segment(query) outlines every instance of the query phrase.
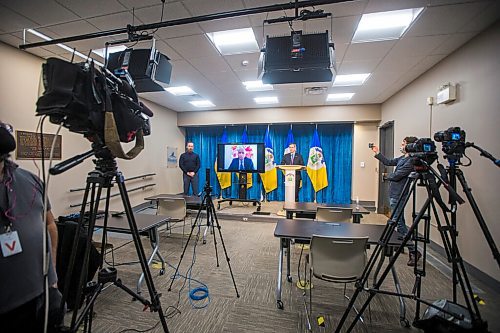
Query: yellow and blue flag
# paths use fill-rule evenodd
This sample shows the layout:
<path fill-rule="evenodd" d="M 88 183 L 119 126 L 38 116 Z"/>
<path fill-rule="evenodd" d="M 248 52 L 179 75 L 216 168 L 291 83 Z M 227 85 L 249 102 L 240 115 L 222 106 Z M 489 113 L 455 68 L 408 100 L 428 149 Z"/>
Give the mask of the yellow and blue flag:
<path fill-rule="evenodd" d="M 328 186 L 328 181 L 326 165 L 317 130 L 316 128 L 310 146 L 309 155 L 307 163 L 307 173 L 310 179 L 314 189 L 316 193 L 317 192 L 324 188 Z"/>
<path fill-rule="evenodd" d="M 215 166 L 215 170 L 221 189 L 225 189 L 231 186 L 231 173 L 229 172 L 217 172 L 217 160 L 216 158 L 214 168 Z M 221 139 L 221 143 L 228 143 L 228 142 L 226 130 L 224 127 L 223 133 Z"/>
<path fill-rule="evenodd" d="M 277 179 L 276 166 L 272 144 L 268 126 L 266 132 L 264 141 L 265 147 L 265 172 L 260 174 L 263 184 L 266 193 L 269 193 L 277 188 Z"/>

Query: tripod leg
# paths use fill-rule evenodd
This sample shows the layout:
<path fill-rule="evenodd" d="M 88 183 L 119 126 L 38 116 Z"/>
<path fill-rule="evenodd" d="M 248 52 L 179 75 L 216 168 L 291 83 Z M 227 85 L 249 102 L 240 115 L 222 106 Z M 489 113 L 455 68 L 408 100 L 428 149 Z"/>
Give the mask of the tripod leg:
<path fill-rule="evenodd" d="M 169 286 L 168 291 L 171 291 L 172 286 L 176 276 L 177 276 L 179 269 L 185 253 L 188 246 L 194 230 L 197 225 L 199 225 L 199 220 L 201 217 L 201 212 L 203 208 L 204 204 L 206 206 L 207 197 L 206 193 L 203 198 L 194 223 L 192 224 L 190 233 L 187 240 L 185 244 L 177 266 L 173 277 Z"/>
<path fill-rule="evenodd" d="M 212 201 L 211 203 L 207 205 L 207 223 L 211 226 L 213 235 L 214 243 L 216 258 L 216 267 L 219 267 L 219 263 L 218 252 L 217 244 L 216 235 L 214 231 L 215 227 L 214 219 L 215 213 L 215 206 L 214 208 Z M 207 200 L 207 204 L 210 199 L 212 198 L 208 198 Z"/>
<path fill-rule="evenodd" d="M 120 192 L 122 200 L 129 224 L 132 235 L 143 273 L 145 274 L 145 279 L 150 296 L 153 310 L 158 312 L 164 332 L 168 332 L 168 328 L 161 305 L 160 298 L 159 300 L 160 295 L 156 291 L 149 267 L 146 261 L 146 257 L 142 245 L 132 209 L 125 186 L 123 175 L 119 171 L 116 174 L 116 179 Z"/>
<path fill-rule="evenodd" d="M 479 224 L 490 248 L 494 258 L 497 262 L 497 263 L 500 268 L 500 255 L 499 251 L 491 234 L 484 219 L 474 198 L 471 189 L 468 185 L 464 176 L 461 170 L 457 170 L 457 176 L 469 201 L 469 202 Z"/>
<path fill-rule="evenodd" d="M 235 289 L 236 295 L 238 298 L 240 297 L 235 281 L 230 262 L 230 258 L 228 256 L 227 251 L 223 238 L 220 225 L 216 214 L 215 213 L 215 208 L 212 201 L 211 202 L 211 198 L 207 198 L 207 210 L 209 209 L 208 205 L 210 205 L 210 209 L 212 209 L 213 215 L 215 222 L 221 242 L 226 259 L 229 269 L 233 284 Z"/>

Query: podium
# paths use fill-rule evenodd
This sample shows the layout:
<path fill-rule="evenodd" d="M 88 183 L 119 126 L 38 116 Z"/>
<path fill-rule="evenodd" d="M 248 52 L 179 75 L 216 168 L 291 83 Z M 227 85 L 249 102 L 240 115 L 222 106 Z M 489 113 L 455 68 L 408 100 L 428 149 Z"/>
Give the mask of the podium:
<path fill-rule="evenodd" d="M 295 185 L 296 171 L 306 170 L 306 167 L 301 165 L 277 165 L 276 167 L 279 169 L 284 171 L 285 175 L 285 202 L 295 202 Z"/>

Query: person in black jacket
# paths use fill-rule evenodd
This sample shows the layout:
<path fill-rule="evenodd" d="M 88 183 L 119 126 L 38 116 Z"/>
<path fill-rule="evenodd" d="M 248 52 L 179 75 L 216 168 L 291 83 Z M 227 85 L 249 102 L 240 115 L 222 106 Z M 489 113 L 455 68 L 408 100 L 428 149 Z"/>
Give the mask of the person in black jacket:
<path fill-rule="evenodd" d="M 239 147 L 237 150 L 238 157 L 234 158 L 231 163 L 228 169 L 228 170 L 235 171 L 248 171 L 255 170 L 255 168 L 252 159 L 245 157 L 245 150 L 243 147 Z"/>
<path fill-rule="evenodd" d="M 391 210 L 392 216 L 396 216 L 400 213 L 400 209 L 405 208 L 400 204 L 397 211 L 395 211 L 396 205 L 401 195 L 403 195 L 403 190 L 408 176 L 414 169 L 414 160 L 405 150 L 406 145 L 417 141 L 416 137 L 409 136 L 404 138 L 401 145 L 400 150 L 403 155 L 392 159 L 387 158 L 379 152 L 379 148 L 376 146 L 371 147 L 373 151 L 377 155 L 373 156 L 380 161 L 386 166 L 396 166 L 395 170 L 386 177 L 389 182 L 389 205 Z M 421 254 L 414 246 L 412 241 L 408 242 L 409 256 L 408 266 L 414 266 L 421 256 Z M 404 213 L 403 211 L 397 223 L 397 231 L 404 237 L 408 232 L 404 217 Z"/>
<path fill-rule="evenodd" d="M 285 154 L 281 162 L 282 165 L 300 165 L 304 166 L 304 161 L 302 156 L 300 153 L 296 152 L 296 144 L 294 143 L 290 143 L 289 145 L 289 149 L 290 153 Z M 299 200 L 299 193 L 301 178 L 301 171 L 296 171 L 295 184 L 295 201 L 298 202 Z"/>
<path fill-rule="evenodd" d="M 198 154 L 194 153 L 194 146 L 193 142 L 188 142 L 186 146 L 186 152 L 182 153 L 179 159 L 179 166 L 183 172 L 184 195 L 188 195 L 190 184 L 192 188 L 193 195 L 198 195 L 198 172 L 200 168 L 200 159 Z"/>

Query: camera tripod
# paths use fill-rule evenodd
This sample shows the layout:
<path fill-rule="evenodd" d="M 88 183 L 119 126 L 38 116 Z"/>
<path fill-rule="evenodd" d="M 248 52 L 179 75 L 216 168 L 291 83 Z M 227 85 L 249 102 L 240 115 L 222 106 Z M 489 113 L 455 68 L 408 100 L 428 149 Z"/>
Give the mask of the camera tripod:
<path fill-rule="evenodd" d="M 207 171 L 207 180 L 203 190 L 203 197 L 194 223 L 192 224 L 190 233 L 182 251 L 174 276 L 177 276 L 181 263 L 194 231 L 197 226 L 201 226 L 201 220 L 202 222 L 201 214 L 204 206 L 206 208 L 207 228 L 212 228 L 216 258 L 217 267 L 219 267 L 219 263 L 217 243 L 216 234 L 214 229 L 217 228 L 228 266 L 237 297 L 240 297 L 235 281 L 230 262 L 230 258 L 228 256 L 225 244 L 223 238 L 220 225 L 216 213 L 213 201 L 212 200 L 211 193 L 212 189 L 209 182 L 209 174 Z M 172 278 L 168 291 L 170 292 L 175 278 Z"/>
<path fill-rule="evenodd" d="M 454 225 L 450 223 L 447 213 L 449 211 L 441 198 L 439 191 L 440 185 L 444 185 L 454 202 L 464 203 L 463 199 L 437 173 L 426 161 L 420 160 L 418 165 L 406 181 L 402 194 L 397 203 L 386 226 L 379 242 L 375 248 L 360 278 L 356 284 L 356 289 L 339 323 L 335 332 L 340 332 L 358 296 L 364 291 L 370 293 L 347 330 L 350 333 L 375 295 L 382 294 L 407 298 L 416 301 L 415 315 L 413 325 L 418 327 L 420 316 L 420 307 L 422 303 L 436 309 L 457 320 L 468 319 L 475 330 L 474 332 L 487 332 L 487 323 L 482 320 L 478 307 L 474 299 L 473 291 L 466 272 L 463 260 L 456 242 L 457 233 Z M 431 208 L 438 227 L 448 259 L 452 264 L 455 278 L 460 285 L 465 303 L 468 317 L 456 314 L 441 308 L 421 298 L 421 291 L 422 279 L 425 275 L 427 245 L 429 241 L 431 213 Z M 420 241 L 423 247 L 422 260 L 422 267 L 414 266 L 415 282 L 411 294 L 381 290 L 380 287 L 406 245 L 412 238 L 415 243 L 415 249 Z M 375 276 L 372 287 L 364 288 L 368 282 L 371 271 L 375 266 L 378 258 L 383 256 L 384 249 L 388 248 L 389 241 L 409 199 L 413 195 L 414 208 L 415 212 L 417 184 L 425 188 L 427 197 L 420 210 L 413 215 L 414 219 L 410 228 L 379 278 Z M 441 224 L 435 202 L 441 207 L 446 225 Z M 424 221 L 422 237 L 418 235 L 418 228 L 421 221 Z"/>
<path fill-rule="evenodd" d="M 87 236 L 82 267 L 80 273 L 74 308 L 70 327 L 64 327 L 60 331 L 69 332 L 77 332 L 83 322 L 85 332 L 91 332 L 93 307 L 96 300 L 106 283 L 111 283 L 123 290 L 142 303 L 147 308 L 158 313 L 164 332 L 169 332 L 160 301 L 160 294 L 156 291 L 150 270 L 147 261 L 125 185 L 122 173 L 118 170 L 116 162 L 107 148 L 96 151 L 91 151 L 64 162 L 50 170 L 52 175 L 62 172 L 79 163 L 84 159 L 94 154 L 98 157 L 94 162 L 96 166 L 95 170 L 90 172 L 87 177 L 85 190 L 81 207 L 77 230 L 74 240 L 66 278 L 61 305 L 62 310 L 68 295 L 70 282 L 74 269 L 79 237 L 84 231 L 86 205 L 90 195 Z M 149 301 L 122 284 L 121 280 L 117 278 L 117 271 L 114 267 L 102 268 L 105 247 L 110 195 L 113 179 L 118 186 L 123 205 L 137 254 L 150 296 Z M 102 192 L 106 188 L 104 220 L 102 232 L 103 232 L 101 247 L 101 263 L 97 281 L 92 281 L 85 285 L 87 274 L 92 239 Z M 77 311 L 83 297 L 85 293 L 85 305 L 82 311 Z"/>

